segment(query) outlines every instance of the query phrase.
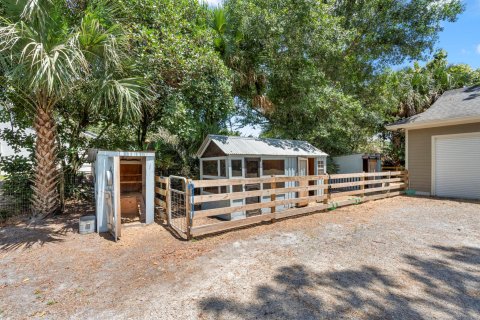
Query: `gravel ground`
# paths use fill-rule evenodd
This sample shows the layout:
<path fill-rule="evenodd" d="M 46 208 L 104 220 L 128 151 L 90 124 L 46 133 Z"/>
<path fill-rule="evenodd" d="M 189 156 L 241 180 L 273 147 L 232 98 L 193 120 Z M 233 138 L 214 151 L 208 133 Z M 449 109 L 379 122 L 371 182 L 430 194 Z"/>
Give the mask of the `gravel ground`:
<path fill-rule="evenodd" d="M 0 228 L 0 318 L 97 319 L 320 319 L 480 319 L 480 203 L 409 197 L 396 197 L 245 229 L 188 242 L 178 240 L 159 225 L 124 229 L 123 237 L 118 244 L 95 234 L 83 236 L 75 232 L 76 219 L 52 219 L 39 226 L 26 227 L 21 223 Z"/>

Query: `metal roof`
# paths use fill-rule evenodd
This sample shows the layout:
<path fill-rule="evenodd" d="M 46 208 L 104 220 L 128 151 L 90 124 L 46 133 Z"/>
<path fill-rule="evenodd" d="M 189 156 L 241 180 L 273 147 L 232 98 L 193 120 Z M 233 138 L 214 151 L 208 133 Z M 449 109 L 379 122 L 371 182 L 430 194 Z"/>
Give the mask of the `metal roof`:
<path fill-rule="evenodd" d="M 447 91 L 428 109 L 424 112 L 405 119 L 400 120 L 387 126 L 388 129 L 397 129 L 405 127 L 424 126 L 437 124 L 441 124 L 442 122 L 466 119 L 473 119 L 480 118 L 480 85 L 471 87 L 456 89 Z"/>
<path fill-rule="evenodd" d="M 210 143 L 211 142 L 215 143 L 226 155 L 255 155 L 296 156 L 327 156 L 327 154 L 305 141 L 262 138 L 232 136 L 212 135 L 208 135 L 197 153 L 197 157 L 201 157 Z"/>
<path fill-rule="evenodd" d="M 101 150 L 93 148 L 89 148 L 87 151 L 87 155 L 86 162 L 88 163 L 92 163 L 96 161 L 97 159 L 97 155 L 115 156 L 126 157 L 140 157 L 155 156 L 155 152 L 153 151 L 135 151 L 113 150 Z"/>

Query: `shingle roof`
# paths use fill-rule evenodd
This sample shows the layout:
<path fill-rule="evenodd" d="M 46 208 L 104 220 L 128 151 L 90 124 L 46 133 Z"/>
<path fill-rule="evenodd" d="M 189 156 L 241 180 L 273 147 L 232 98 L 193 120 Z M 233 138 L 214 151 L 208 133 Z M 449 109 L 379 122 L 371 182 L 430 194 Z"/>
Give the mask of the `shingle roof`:
<path fill-rule="evenodd" d="M 456 89 L 447 91 L 428 109 L 424 112 L 405 119 L 400 120 L 387 126 L 390 129 L 395 129 L 419 125 L 427 125 L 430 123 L 438 123 L 449 120 L 472 118 L 480 118 L 480 85 L 471 87 Z"/>
<path fill-rule="evenodd" d="M 209 135 L 205 140 L 197 153 L 197 156 L 201 157 L 203 153 L 212 140 L 226 155 L 267 155 L 290 156 L 326 156 L 327 154 L 305 141 L 260 138 L 214 135 Z"/>

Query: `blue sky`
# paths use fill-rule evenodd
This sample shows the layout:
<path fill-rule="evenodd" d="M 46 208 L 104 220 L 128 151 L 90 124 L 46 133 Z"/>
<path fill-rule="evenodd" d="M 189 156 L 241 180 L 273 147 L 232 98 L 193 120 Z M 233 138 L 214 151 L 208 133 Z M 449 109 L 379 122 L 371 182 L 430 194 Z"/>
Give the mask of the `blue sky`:
<path fill-rule="evenodd" d="M 466 9 L 462 15 L 460 15 L 457 21 L 453 23 L 443 23 L 444 30 L 439 36 L 439 41 L 436 46 L 438 48 L 442 48 L 446 50 L 448 54 L 448 59 L 450 63 L 465 63 L 470 65 L 474 68 L 480 68 L 480 0 L 465 0 Z"/>

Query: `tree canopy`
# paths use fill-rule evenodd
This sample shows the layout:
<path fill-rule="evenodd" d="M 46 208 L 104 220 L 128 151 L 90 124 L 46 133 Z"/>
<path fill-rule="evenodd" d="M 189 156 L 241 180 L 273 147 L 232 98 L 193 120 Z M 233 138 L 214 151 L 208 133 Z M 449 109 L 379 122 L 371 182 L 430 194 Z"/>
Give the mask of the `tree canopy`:
<path fill-rule="evenodd" d="M 443 21 L 454 21 L 463 8 L 459 1 L 440 2 L 422 1 L 356 1 L 226 0 L 223 15 L 217 10 L 215 18 L 224 16 L 221 29 L 217 28 L 219 48 L 226 63 L 235 73 L 234 92 L 239 99 L 247 120 L 255 119 L 264 126 L 264 135 L 308 140 L 331 154 L 338 154 L 355 151 L 365 146 L 385 120 L 383 114 L 389 109 L 387 105 L 371 104 L 372 96 L 381 99 L 381 93 L 372 88 L 376 83 L 375 79 L 390 65 L 423 58 L 432 51 Z"/>
<path fill-rule="evenodd" d="M 212 8 L 196 0 L 73 0 L 12 1 L 0 2 L 0 88 L 1 118 L 14 122 L 17 130 L 5 130 L 1 136 L 19 146 L 32 146 L 33 139 L 24 134 L 24 129 L 34 126 L 39 113 L 48 115 L 43 121 L 50 125 L 48 150 L 54 150 L 64 171 L 74 174 L 83 162 L 86 148 L 93 147 L 112 149 L 154 149 L 157 153 L 157 166 L 164 173 L 196 175 L 195 151 L 208 133 L 238 134 L 231 122 L 259 125 L 262 129 L 262 136 L 306 140 L 332 155 L 366 151 L 382 151 L 395 163 L 403 161 L 402 136 L 385 131 L 384 124 L 426 110 L 445 90 L 480 83 L 480 72 L 465 65 L 449 65 L 446 52 L 434 49 L 444 21 L 454 22 L 464 9 L 461 1 L 391 0 L 225 0 L 220 7 Z M 412 66 L 397 68 L 413 62 Z"/>

